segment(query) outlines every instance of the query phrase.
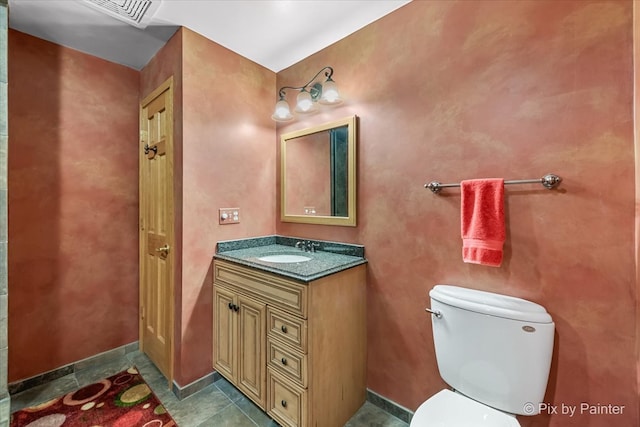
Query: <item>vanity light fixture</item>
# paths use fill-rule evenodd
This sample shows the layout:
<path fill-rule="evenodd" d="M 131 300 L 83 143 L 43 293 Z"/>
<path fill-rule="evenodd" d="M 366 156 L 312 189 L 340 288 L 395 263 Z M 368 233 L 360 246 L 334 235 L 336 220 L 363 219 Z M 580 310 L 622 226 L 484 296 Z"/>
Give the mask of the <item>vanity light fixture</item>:
<path fill-rule="evenodd" d="M 342 102 L 336 83 L 332 80 L 333 68 L 328 65 L 319 71 L 309 82 L 302 86 L 297 87 L 287 86 L 280 88 L 278 93 L 279 99 L 276 104 L 272 119 L 276 121 L 283 122 L 291 121 L 294 117 L 291 112 L 289 105 L 285 98 L 286 94 L 285 89 L 299 90 L 296 103 L 295 112 L 300 113 L 310 113 L 316 111 L 316 102 L 328 105 L 335 105 Z M 324 71 L 326 79 L 325 83 L 315 82 L 316 78 Z"/>

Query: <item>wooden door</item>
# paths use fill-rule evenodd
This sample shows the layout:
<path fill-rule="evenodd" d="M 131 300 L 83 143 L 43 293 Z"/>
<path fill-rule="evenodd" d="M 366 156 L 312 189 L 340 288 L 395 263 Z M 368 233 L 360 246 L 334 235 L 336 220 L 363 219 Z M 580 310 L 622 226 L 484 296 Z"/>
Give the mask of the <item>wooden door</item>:
<path fill-rule="evenodd" d="M 237 382 L 236 374 L 237 370 L 236 338 L 237 334 L 236 327 L 236 320 L 237 316 L 235 311 L 236 303 L 232 292 L 223 288 L 216 286 L 214 296 L 214 323 L 213 327 L 214 333 L 214 366 L 216 370 L 222 374 L 233 383 Z"/>
<path fill-rule="evenodd" d="M 139 195 L 140 199 L 140 338 L 140 348 L 148 356 L 171 383 L 173 378 L 174 279 L 173 281 L 174 249 L 173 219 L 174 215 L 173 186 L 173 116 L 172 112 L 173 94 L 173 81 L 171 77 L 141 102 L 140 163 Z"/>
<path fill-rule="evenodd" d="M 265 408 L 266 368 L 266 305 L 238 295 L 238 358 L 238 387 L 261 408 Z"/>

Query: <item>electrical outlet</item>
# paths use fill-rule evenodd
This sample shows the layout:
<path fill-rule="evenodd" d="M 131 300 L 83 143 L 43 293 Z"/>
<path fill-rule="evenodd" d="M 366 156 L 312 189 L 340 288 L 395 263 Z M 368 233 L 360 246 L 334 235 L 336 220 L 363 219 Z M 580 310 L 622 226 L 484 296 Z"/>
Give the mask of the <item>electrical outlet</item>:
<path fill-rule="evenodd" d="M 240 222 L 239 216 L 240 214 L 240 208 L 219 208 L 219 224 L 225 225 L 228 224 L 235 224 Z"/>

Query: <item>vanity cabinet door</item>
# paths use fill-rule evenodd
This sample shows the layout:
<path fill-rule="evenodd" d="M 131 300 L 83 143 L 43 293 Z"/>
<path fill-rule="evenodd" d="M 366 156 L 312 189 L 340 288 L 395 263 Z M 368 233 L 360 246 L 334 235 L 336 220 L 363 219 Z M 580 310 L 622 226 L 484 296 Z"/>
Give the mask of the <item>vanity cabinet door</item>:
<path fill-rule="evenodd" d="M 236 320 L 237 316 L 234 310 L 235 305 L 235 294 L 231 291 L 222 287 L 216 286 L 214 289 L 214 308 L 215 312 L 214 323 L 214 368 L 233 383 L 237 382 L 236 374 L 237 370 L 236 337 L 237 335 L 236 328 Z"/>
<path fill-rule="evenodd" d="M 223 286 L 214 286 L 214 302 L 215 306 L 214 327 L 214 366 L 217 371 L 232 383 L 261 408 L 265 408 L 266 372 L 266 304 L 245 296 Z"/>
<path fill-rule="evenodd" d="M 237 386 L 261 408 L 265 408 L 266 368 L 266 352 L 265 348 L 266 326 L 266 304 L 257 302 L 249 298 L 240 295 L 237 299 L 239 308 L 238 315 L 238 369 Z"/>

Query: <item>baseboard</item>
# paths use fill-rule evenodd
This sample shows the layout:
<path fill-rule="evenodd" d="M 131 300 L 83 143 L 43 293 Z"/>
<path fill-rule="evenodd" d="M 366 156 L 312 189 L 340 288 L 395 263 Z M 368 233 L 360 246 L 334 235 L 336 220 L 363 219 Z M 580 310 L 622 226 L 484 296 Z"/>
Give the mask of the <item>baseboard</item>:
<path fill-rule="evenodd" d="M 202 377 L 183 387 L 177 384 L 174 379 L 172 386 L 172 391 L 175 396 L 180 400 L 182 400 L 201 390 L 210 385 L 221 378 L 221 375 L 216 371 L 214 371 Z"/>
<path fill-rule="evenodd" d="M 9 383 L 7 387 L 10 395 L 13 395 L 34 387 L 44 384 L 86 368 L 99 365 L 109 360 L 117 358 L 132 352 L 138 350 L 139 346 L 138 340 L 136 341 L 90 357 L 32 377 L 14 382 Z"/>
<path fill-rule="evenodd" d="M 406 408 L 376 393 L 369 389 L 367 389 L 367 401 L 380 408 L 386 412 L 394 416 L 409 424 L 413 416 L 413 412 Z"/>

